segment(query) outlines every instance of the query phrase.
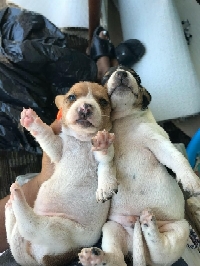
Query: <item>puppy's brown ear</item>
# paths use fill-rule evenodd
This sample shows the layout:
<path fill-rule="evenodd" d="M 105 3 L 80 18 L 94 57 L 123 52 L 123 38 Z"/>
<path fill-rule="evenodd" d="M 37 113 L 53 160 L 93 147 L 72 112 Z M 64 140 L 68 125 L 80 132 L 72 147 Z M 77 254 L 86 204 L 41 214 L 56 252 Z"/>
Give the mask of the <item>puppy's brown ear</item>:
<path fill-rule="evenodd" d="M 64 97 L 64 95 L 58 95 L 57 97 L 56 95 L 55 102 L 55 103 L 58 109 L 61 109 L 63 105 Z"/>
<path fill-rule="evenodd" d="M 103 85 L 104 86 L 107 82 L 113 73 L 117 70 L 118 66 L 114 66 L 116 67 L 110 67 L 108 71 L 106 71 L 106 72 L 101 80 L 101 85 Z"/>
<path fill-rule="evenodd" d="M 148 109 L 147 108 L 151 101 L 151 97 L 152 98 L 150 93 L 143 87 L 142 89 L 143 93 L 142 108 L 142 110 Z"/>

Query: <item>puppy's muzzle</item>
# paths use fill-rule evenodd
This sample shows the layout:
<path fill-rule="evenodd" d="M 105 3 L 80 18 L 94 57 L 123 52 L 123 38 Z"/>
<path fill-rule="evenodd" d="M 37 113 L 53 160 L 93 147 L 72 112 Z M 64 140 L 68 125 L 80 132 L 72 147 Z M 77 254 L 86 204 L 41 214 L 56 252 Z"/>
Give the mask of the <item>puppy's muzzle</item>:
<path fill-rule="evenodd" d="M 128 86 L 128 78 L 129 80 L 127 72 L 123 70 L 119 70 L 117 71 L 116 72 L 114 78 L 117 85 L 118 86 L 125 85 L 123 86 Z"/>
<path fill-rule="evenodd" d="M 90 104 L 84 103 L 83 106 L 81 106 L 78 110 L 78 114 L 81 119 L 85 119 L 89 118 L 92 114 L 92 105 Z"/>
<path fill-rule="evenodd" d="M 132 93 L 132 90 L 130 86 L 129 85 L 129 78 L 130 78 L 127 72 L 123 70 L 119 70 L 115 72 L 113 76 L 113 81 L 112 85 L 113 87 L 110 93 L 109 93 L 111 97 L 114 92 L 119 93 L 120 93 L 120 94 L 125 92 L 126 91 L 131 91 Z"/>
<path fill-rule="evenodd" d="M 77 123 L 81 124 L 82 126 L 87 127 L 92 126 L 92 124 L 86 119 L 88 119 L 92 116 L 93 112 L 93 108 L 91 104 L 84 103 L 81 107 L 78 108 L 78 113 L 79 119 L 78 117 Z"/>
<path fill-rule="evenodd" d="M 122 70 L 118 71 L 116 73 L 116 78 L 122 82 L 123 84 L 123 80 L 127 78 L 127 72 Z"/>

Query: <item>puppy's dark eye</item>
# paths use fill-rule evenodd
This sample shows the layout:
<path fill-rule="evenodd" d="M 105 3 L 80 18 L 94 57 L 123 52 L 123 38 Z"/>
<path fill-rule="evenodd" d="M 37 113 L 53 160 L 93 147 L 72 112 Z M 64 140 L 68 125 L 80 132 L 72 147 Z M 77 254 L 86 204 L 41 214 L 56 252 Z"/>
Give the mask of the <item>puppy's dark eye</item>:
<path fill-rule="evenodd" d="M 73 94 L 69 95 L 67 98 L 70 102 L 71 100 L 71 102 L 76 100 L 76 96 Z"/>
<path fill-rule="evenodd" d="M 108 105 L 108 101 L 102 98 L 102 99 L 99 100 L 99 104 L 103 107 L 106 107 Z"/>

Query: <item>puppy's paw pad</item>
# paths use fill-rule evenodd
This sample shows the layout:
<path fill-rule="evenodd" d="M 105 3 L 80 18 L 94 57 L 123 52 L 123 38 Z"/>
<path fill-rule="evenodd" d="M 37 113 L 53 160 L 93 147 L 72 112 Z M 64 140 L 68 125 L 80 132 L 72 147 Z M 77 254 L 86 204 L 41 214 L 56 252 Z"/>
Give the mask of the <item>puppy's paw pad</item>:
<path fill-rule="evenodd" d="M 36 113 L 32 109 L 28 108 L 30 109 L 23 109 L 23 111 L 21 113 L 21 120 L 20 118 L 21 125 L 28 129 L 36 120 L 37 122 L 38 117 Z"/>
<path fill-rule="evenodd" d="M 156 219 L 151 210 L 148 209 L 143 211 L 142 212 L 140 216 L 140 223 L 145 226 L 148 227 L 152 222 L 155 223 L 156 221 Z"/>
<path fill-rule="evenodd" d="M 105 255 L 105 254 L 101 249 L 94 247 L 92 248 L 86 248 L 82 249 L 80 253 L 78 254 L 80 262 L 81 262 L 83 266 L 97 266 L 106 265 L 106 263 L 104 259 Z"/>
<path fill-rule="evenodd" d="M 97 151 L 102 151 L 106 153 L 108 148 L 111 146 L 114 141 L 115 137 L 113 133 L 109 133 L 108 131 L 104 130 L 102 131 L 98 131 L 98 132 L 95 137 L 92 138 L 92 145 L 93 145 L 92 149 Z"/>

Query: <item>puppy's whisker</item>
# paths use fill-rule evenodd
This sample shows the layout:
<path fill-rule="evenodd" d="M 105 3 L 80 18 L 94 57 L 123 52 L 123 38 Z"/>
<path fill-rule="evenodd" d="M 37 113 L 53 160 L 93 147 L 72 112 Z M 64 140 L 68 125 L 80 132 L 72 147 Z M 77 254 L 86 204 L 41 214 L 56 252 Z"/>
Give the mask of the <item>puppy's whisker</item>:
<path fill-rule="evenodd" d="M 103 117 L 109 117 L 111 116 L 105 115 L 100 115 Z"/>

